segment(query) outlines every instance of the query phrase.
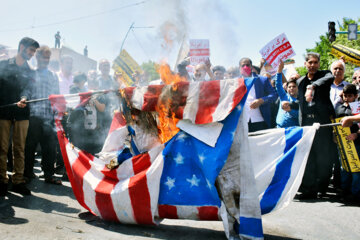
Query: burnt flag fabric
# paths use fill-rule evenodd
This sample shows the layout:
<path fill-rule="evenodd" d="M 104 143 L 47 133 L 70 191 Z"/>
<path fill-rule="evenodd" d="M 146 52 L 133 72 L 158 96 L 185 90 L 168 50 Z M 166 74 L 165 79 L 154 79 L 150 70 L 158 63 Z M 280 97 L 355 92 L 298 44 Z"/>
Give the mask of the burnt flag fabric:
<path fill-rule="evenodd" d="M 244 122 L 240 141 L 246 143 L 241 148 L 246 150 L 238 161 L 241 175 L 237 181 L 247 188 L 240 191 L 239 201 L 240 209 L 233 224 L 225 223 L 228 219 L 223 214 L 223 206 L 215 186 L 215 181 L 227 160 L 241 119 L 244 105 L 248 92 L 256 78 L 238 79 L 193 83 L 184 82 L 177 85 L 177 102 L 176 116 L 195 125 L 199 124 L 222 123 L 222 128 L 213 147 L 195 136 L 196 134 L 181 130 L 168 141 L 162 144 L 155 141 L 147 151 L 140 150 L 140 154 L 125 151 L 126 140 L 133 134 L 144 136 L 134 125 L 131 129 L 120 112 L 115 114 L 110 130 L 101 152 L 94 156 L 72 145 L 66 137 L 59 117 L 56 121 L 57 134 L 67 172 L 75 197 L 81 205 L 92 213 L 106 220 L 135 224 L 157 224 L 159 219 L 167 218 L 176 219 L 215 220 L 222 219 L 225 226 L 236 232 L 238 236 L 253 239 L 263 239 L 262 225 L 260 211 L 264 214 L 280 208 L 291 200 L 298 187 L 315 131 L 299 128 L 284 130 L 269 130 L 266 134 L 255 136 L 249 140 L 247 134 L 247 123 Z M 156 85 L 144 87 L 122 89 L 132 107 L 142 111 L 155 111 L 160 96 L 169 86 Z M 65 97 L 54 96 L 50 98 L 52 105 L 60 115 L 71 101 Z M 117 161 L 119 156 L 126 157 L 121 160 L 121 164 L 114 168 L 108 168 L 113 160 Z M 141 142 L 131 142 L 141 149 Z M 268 144 L 269 135 L 274 143 Z M 231 232 L 226 227 L 225 232 Z M 252 196 L 245 195 L 252 192 Z"/>

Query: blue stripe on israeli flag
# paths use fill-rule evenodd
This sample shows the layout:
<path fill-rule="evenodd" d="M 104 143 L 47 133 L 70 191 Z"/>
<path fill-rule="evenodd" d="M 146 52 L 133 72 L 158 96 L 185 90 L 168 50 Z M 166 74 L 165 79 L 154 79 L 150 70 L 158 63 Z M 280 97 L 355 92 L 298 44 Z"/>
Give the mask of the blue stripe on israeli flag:
<path fill-rule="evenodd" d="M 235 222 L 235 224 L 234 229 L 236 233 L 242 235 L 240 236 L 245 236 L 259 238 L 263 238 L 263 234 L 262 223 L 261 219 L 256 218 L 240 217 L 240 224 L 237 223 L 239 222 Z"/>
<path fill-rule="evenodd" d="M 270 184 L 265 191 L 260 203 L 262 215 L 271 212 L 276 206 L 281 197 L 284 190 L 290 178 L 291 172 L 291 168 L 294 161 L 295 154 L 297 149 L 296 144 L 301 138 L 303 134 L 303 129 L 296 127 L 292 128 L 285 129 L 285 133 L 286 145 L 284 150 L 284 154 L 279 160 L 276 165 L 275 173 Z"/>

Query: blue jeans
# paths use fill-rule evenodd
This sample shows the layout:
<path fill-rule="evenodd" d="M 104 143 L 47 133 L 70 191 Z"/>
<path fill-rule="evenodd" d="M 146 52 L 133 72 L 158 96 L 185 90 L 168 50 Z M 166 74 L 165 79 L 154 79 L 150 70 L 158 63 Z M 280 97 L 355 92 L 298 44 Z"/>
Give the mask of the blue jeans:
<path fill-rule="evenodd" d="M 350 173 L 352 172 L 346 172 L 342 167 L 341 172 L 341 187 L 343 190 L 351 192 L 354 196 L 360 196 L 360 172 Z"/>

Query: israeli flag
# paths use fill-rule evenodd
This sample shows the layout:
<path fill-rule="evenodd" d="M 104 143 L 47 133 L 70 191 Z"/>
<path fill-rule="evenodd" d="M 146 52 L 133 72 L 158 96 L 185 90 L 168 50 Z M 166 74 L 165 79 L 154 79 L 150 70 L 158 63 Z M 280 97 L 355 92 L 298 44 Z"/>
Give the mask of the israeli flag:
<path fill-rule="evenodd" d="M 252 159 L 255 177 L 256 185 L 259 195 L 260 205 L 262 214 L 266 214 L 278 209 L 286 207 L 293 199 L 301 183 L 307 161 L 315 134 L 319 124 L 307 127 L 295 127 L 274 129 L 256 132 L 254 136 L 249 137 L 249 144 L 251 149 Z"/>

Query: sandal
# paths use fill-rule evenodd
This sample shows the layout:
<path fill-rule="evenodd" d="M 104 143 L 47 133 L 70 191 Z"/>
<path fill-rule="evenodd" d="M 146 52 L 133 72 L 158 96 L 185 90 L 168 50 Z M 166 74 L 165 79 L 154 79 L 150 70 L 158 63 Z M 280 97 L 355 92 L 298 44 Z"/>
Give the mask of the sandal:
<path fill-rule="evenodd" d="M 57 177 L 48 177 L 50 178 L 45 178 L 45 183 L 47 183 L 57 185 L 62 185 L 62 184 L 61 180 L 56 178 Z"/>

